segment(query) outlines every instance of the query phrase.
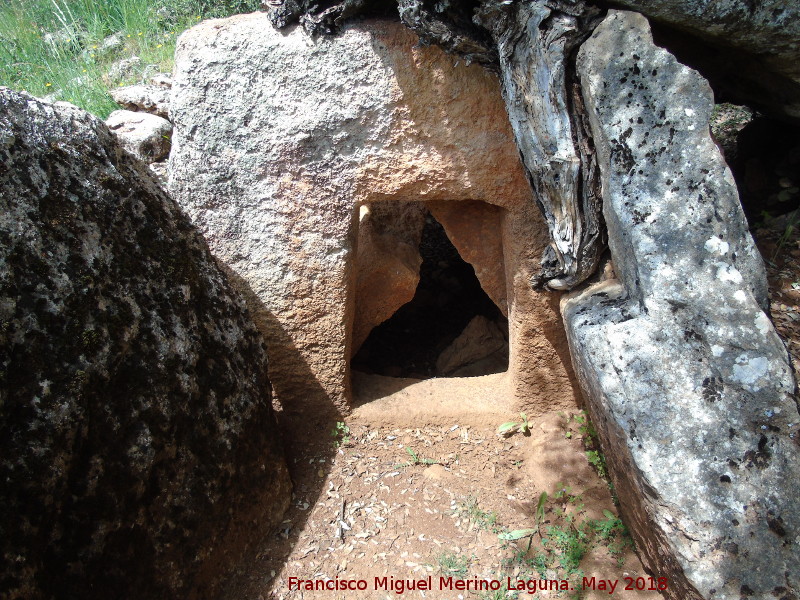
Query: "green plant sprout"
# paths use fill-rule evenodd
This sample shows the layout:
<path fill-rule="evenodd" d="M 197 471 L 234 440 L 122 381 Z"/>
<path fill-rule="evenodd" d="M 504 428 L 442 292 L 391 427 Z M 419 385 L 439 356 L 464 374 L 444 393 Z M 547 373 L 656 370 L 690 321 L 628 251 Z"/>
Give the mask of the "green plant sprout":
<path fill-rule="evenodd" d="M 331 432 L 331 435 L 334 439 L 334 447 L 338 448 L 349 443 L 350 441 L 350 430 L 345 422 L 336 422 Z"/>
<path fill-rule="evenodd" d="M 409 447 L 405 447 L 406 452 L 407 452 L 411 459 L 412 460 L 396 464 L 394 468 L 405 468 L 413 466 L 422 465 L 428 465 L 441 464 L 437 461 L 432 459 L 426 458 L 421 458 L 413 449 Z"/>
<path fill-rule="evenodd" d="M 499 434 L 507 437 L 516 432 L 522 433 L 525 435 L 530 435 L 530 425 L 526 413 L 522 412 L 520 415 L 521 419 L 519 422 L 515 421 L 510 421 L 502 424 L 498 427 L 497 432 Z"/>

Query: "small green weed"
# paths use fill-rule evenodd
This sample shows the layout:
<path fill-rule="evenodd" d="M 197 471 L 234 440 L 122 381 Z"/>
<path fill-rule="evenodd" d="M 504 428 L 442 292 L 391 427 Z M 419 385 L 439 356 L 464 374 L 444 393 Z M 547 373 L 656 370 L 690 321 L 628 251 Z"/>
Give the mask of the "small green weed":
<path fill-rule="evenodd" d="M 469 565 L 471 561 L 470 557 L 450 552 L 443 552 L 436 557 L 441 572 L 446 576 L 454 576 L 462 579 L 467 576 Z"/>
<path fill-rule="evenodd" d="M 608 484 L 613 496 L 615 496 L 613 485 L 610 480 L 605 457 L 600 446 L 599 436 L 587 413 L 584 410 L 582 413 L 574 415 L 572 418 L 579 426 L 578 430 L 581 436 L 587 459 L 597 473 L 600 478 L 604 480 Z M 571 437 L 571 432 L 567 431 L 567 437 Z M 569 423 L 569 417 L 566 422 Z"/>
<path fill-rule="evenodd" d="M 466 517 L 481 529 L 491 531 L 498 534 L 502 529 L 498 524 L 497 519 L 497 515 L 495 511 L 486 511 L 481 509 L 478 505 L 477 497 L 469 496 L 459 507 L 456 512 L 463 512 Z"/>
<path fill-rule="evenodd" d="M 338 448 L 349 443 L 350 441 L 350 430 L 345 422 L 336 422 L 331 432 L 331 435 L 334 439 L 334 447 Z"/>
<path fill-rule="evenodd" d="M 634 549 L 634 543 L 627 528 L 619 517 L 607 510 L 602 511 L 606 519 L 592 520 L 588 521 L 588 525 L 598 539 L 607 545 L 609 552 L 616 557 L 619 566 L 622 566 L 624 552 L 628 549 Z"/>
<path fill-rule="evenodd" d="M 557 489 L 552 495 L 542 494 L 537 503 L 535 514 L 536 528 L 502 532 L 498 537 L 506 543 L 528 538 L 527 545 L 503 545 L 514 550 L 513 557 L 504 559 L 502 566 L 504 570 L 538 574 L 540 578 L 563 578 L 574 582 L 574 587 L 579 589 L 583 573 L 579 564 L 593 547 L 605 546 L 621 568 L 626 549 L 633 548 L 633 543 L 627 529 L 620 519 L 609 510 L 604 510 L 602 519 L 585 519 L 584 505 L 581 496 L 573 492 L 570 486 L 558 483 Z M 550 518 L 546 527 L 541 526 L 548 514 Z"/>
<path fill-rule="evenodd" d="M 604 456 L 599 450 L 587 450 L 586 455 L 589 462 L 595 469 L 599 476 L 607 482 L 608 478 L 607 468 Z"/>
<path fill-rule="evenodd" d="M 544 546 L 552 548 L 559 563 L 566 573 L 571 574 L 578 570 L 581 561 L 589 548 L 588 539 L 584 524 L 577 526 L 573 523 L 568 523 L 567 526 L 549 526 L 546 530 L 546 537 L 542 541 Z"/>
<path fill-rule="evenodd" d="M 405 468 L 413 466 L 422 465 L 430 465 L 439 464 L 439 462 L 433 459 L 425 458 L 420 457 L 412 448 L 406 446 L 405 450 L 412 460 L 396 464 L 394 468 Z"/>
<path fill-rule="evenodd" d="M 500 425 L 497 430 L 498 435 L 509 436 L 516 432 L 522 433 L 525 435 L 530 435 L 530 425 L 526 413 L 520 413 L 520 421 L 510 421 Z"/>
<path fill-rule="evenodd" d="M 529 551 L 532 541 L 532 536 L 539 533 L 539 529 L 540 523 L 544 520 L 545 506 L 549 495 L 545 492 L 542 492 L 537 503 L 535 514 L 536 526 L 535 528 L 529 528 L 500 533 L 498 536 L 502 541 L 512 541 L 528 537 L 528 549 Z"/>

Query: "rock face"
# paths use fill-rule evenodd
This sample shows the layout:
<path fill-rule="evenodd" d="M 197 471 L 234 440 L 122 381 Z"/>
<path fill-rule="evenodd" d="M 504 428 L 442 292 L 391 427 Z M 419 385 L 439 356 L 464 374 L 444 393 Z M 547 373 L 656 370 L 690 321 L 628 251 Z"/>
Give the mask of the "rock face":
<path fill-rule="evenodd" d="M 444 227 L 448 237 L 457 249 L 460 256 L 474 267 L 475 274 L 483 289 L 506 317 L 509 305 L 506 281 L 506 271 L 504 263 L 503 237 L 497 234 L 502 228 L 504 212 L 501 208 L 483 203 L 466 201 L 457 203 L 445 202 L 435 202 L 428 204 L 432 214 Z"/>
<path fill-rule="evenodd" d="M 479 315 L 473 318 L 456 340 L 442 352 L 437 361 L 436 366 L 441 376 L 452 376 L 465 377 L 500 372 L 504 369 L 508 359 L 508 342 L 499 326 L 485 317 Z"/>
<path fill-rule="evenodd" d="M 793 598 L 800 586 L 797 541 L 800 530 L 800 500 L 794 490 L 793 474 L 800 472 L 798 412 L 787 354 L 763 309 L 766 305 L 764 269 L 749 234 L 732 177 L 710 135 L 708 125 L 713 99 L 706 81 L 653 44 L 646 19 L 638 14 L 612 11 L 579 52 L 577 65 L 601 168 L 605 218 L 618 281 L 607 281 L 563 301 L 562 307 L 575 367 L 586 393 L 622 506 L 647 567 L 657 576 L 669 577 L 668 598 Z"/>
<path fill-rule="evenodd" d="M 288 502 L 290 486 L 270 402 L 264 345 L 245 308 L 208 252 L 208 247 L 177 206 L 150 177 L 142 164 L 122 152 L 103 122 L 68 104 L 53 105 L 0 88 L 0 347 L 0 502 L 5 516 L 0 522 L 0 587 L 5 598 L 142 598 L 187 597 L 196 583 L 195 598 L 213 597 L 213 576 L 250 538 L 280 517 Z"/>
<path fill-rule="evenodd" d="M 797 59 L 800 54 L 800 4 L 783 0 L 763 0 L 755 3 L 750 0 L 719 0 L 712 2 L 699 2 L 695 0 L 617 0 L 615 4 L 640 12 L 653 19 L 688 32 L 719 47 L 720 62 L 727 63 L 726 78 L 735 82 L 735 92 L 759 106 L 766 106 L 800 120 L 800 64 Z M 742 55 L 731 58 L 730 49 L 737 49 Z M 705 49 L 706 54 L 716 54 Z"/>
<path fill-rule="evenodd" d="M 144 112 L 153 114 L 168 120 L 169 110 L 170 86 L 162 85 L 151 85 L 139 84 L 111 89 L 110 94 L 113 99 L 125 109 L 136 112 Z"/>
<path fill-rule="evenodd" d="M 349 364 L 353 342 L 353 324 L 366 318 L 353 314 L 358 305 L 354 251 L 361 205 L 404 202 L 473 202 L 487 206 L 496 225 L 492 245 L 503 249 L 502 277 L 510 325 L 510 376 L 516 399 L 533 413 L 574 400 L 563 331 L 552 298 L 529 288 L 548 237 L 522 169 L 496 78 L 478 66 L 466 66 L 435 48 L 416 48 L 417 37 L 400 24 L 372 21 L 351 25 L 340 36 L 310 40 L 300 28 L 281 33 L 273 30 L 267 14 L 253 14 L 202 23 L 180 37 L 170 113 L 175 123 L 169 188 L 205 234 L 213 251 L 239 278 L 270 346 L 270 375 L 280 401 L 291 404 L 294 398 L 315 401 L 319 407 L 347 411 L 351 400 Z"/>
<path fill-rule="evenodd" d="M 425 218 L 424 208 L 421 203 L 408 202 L 404 203 L 378 203 L 362 208 L 359 215 L 358 238 L 356 262 L 356 301 L 353 326 L 352 351 L 356 353 L 373 328 L 392 316 L 400 307 L 413 299 L 420 277 L 420 268 L 422 261 L 419 250 Z"/>
<path fill-rule="evenodd" d="M 143 112 L 135 112 L 127 110 L 118 110 L 111 113 L 105 123 L 118 138 L 125 149 L 144 162 L 152 163 L 168 155 L 170 151 L 172 128 L 171 123 L 162 117 Z"/>

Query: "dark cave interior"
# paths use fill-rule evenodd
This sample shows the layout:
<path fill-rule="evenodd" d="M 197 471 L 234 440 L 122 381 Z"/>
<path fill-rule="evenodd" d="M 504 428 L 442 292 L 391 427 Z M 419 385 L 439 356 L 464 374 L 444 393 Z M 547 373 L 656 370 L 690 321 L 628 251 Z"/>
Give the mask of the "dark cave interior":
<path fill-rule="evenodd" d="M 419 250 L 423 261 L 420 268 L 420 280 L 413 299 L 397 310 L 393 316 L 374 328 L 351 361 L 353 370 L 386 376 L 422 379 L 446 376 L 474 376 L 506 371 L 508 364 L 508 321 L 482 288 L 471 265 L 463 260 L 440 224 L 429 212 L 426 216 Z"/>

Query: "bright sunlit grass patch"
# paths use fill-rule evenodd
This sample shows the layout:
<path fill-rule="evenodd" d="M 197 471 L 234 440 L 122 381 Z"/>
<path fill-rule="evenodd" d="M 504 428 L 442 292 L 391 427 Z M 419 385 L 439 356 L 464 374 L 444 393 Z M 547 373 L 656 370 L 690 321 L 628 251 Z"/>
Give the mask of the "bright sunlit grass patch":
<path fill-rule="evenodd" d="M 259 0 L 224 0 L 218 3 L 207 0 L 7 0 L 0 4 L 0 85 L 51 99 L 71 102 L 103 118 L 118 107 L 108 94 L 110 88 L 142 81 L 158 72 L 171 71 L 177 34 L 203 18 L 225 16 L 239 12 L 257 10 Z M 141 60 L 125 74 L 110 78 L 109 72 L 113 63 L 136 55 Z"/>

